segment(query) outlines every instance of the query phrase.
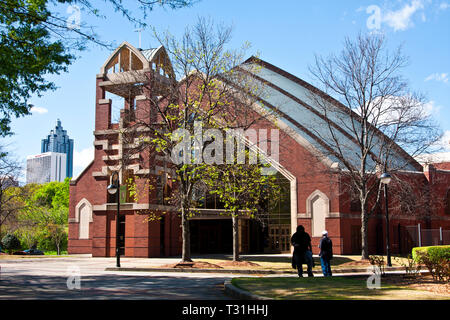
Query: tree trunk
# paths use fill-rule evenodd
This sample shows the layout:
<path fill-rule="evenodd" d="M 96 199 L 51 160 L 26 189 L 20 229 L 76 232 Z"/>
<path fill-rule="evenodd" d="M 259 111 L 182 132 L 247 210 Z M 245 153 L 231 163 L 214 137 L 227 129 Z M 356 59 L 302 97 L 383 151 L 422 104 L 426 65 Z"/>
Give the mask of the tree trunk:
<path fill-rule="evenodd" d="M 361 259 L 367 259 L 369 258 L 368 247 L 368 213 L 366 209 L 366 204 L 365 199 L 361 199 L 361 238 L 362 248 Z"/>
<path fill-rule="evenodd" d="M 190 247 L 190 238 L 189 221 L 187 218 L 187 212 L 185 208 L 183 206 L 182 211 L 182 262 L 192 262 L 191 258 Z"/>
<path fill-rule="evenodd" d="M 239 241 L 238 222 L 238 218 L 237 214 L 233 214 L 232 219 L 233 239 L 233 261 L 238 261 L 240 260 L 239 253 Z"/>

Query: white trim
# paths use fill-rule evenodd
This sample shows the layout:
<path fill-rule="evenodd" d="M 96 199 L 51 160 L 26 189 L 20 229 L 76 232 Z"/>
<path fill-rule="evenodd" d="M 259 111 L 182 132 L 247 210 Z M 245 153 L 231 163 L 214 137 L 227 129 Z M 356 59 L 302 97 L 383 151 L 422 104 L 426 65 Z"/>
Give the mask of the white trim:
<path fill-rule="evenodd" d="M 99 99 L 98 102 L 98 104 L 109 104 L 113 101 L 110 99 Z"/>
<path fill-rule="evenodd" d="M 90 225 L 93 221 L 93 209 L 91 203 L 86 199 L 84 198 L 80 201 L 79 201 L 75 209 L 75 223 L 79 223 L 78 234 L 78 239 L 89 239 L 90 237 Z M 81 210 L 86 207 L 88 208 L 88 212 L 87 231 L 87 237 L 81 237 L 82 228 L 81 223 L 80 214 Z"/>
<path fill-rule="evenodd" d="M 87 205 L 90 208 L 91 214 L 89 218 L 89 222 L 93 222 L 92 213 L 93 210 L 91 209 L 93 208 L 90 202 L 85 198 L 81 199 L 76 206 L 75 211 L 75 222 L 78 223 L 80 222 L 79 212 L 81 208 L 83 205 Z"/>

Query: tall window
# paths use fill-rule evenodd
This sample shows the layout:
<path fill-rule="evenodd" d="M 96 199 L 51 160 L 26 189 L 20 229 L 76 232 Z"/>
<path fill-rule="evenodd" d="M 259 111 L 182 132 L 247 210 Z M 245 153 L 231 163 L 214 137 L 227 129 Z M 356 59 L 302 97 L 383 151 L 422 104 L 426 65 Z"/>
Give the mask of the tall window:
<path fill-rule="evenodd" d="M 446 214 L 450 214 L 450 189 L 448 189 L 446 197 L 446 207 L 445 212 Z"/>
<path fill-rule="evenodd" d="M 167 205 L 169 202 L 172 190 L 172 185 L 170 176 L 165 172 L 159 172 L 157 176 L 156 177 L 156 204 Z"/>
<path fill-rule="evenodd" d="M 285 178 L 284 176 L 277 172 L 276 177 L 276 183 L 280 189 L 280 193 L 279 197 L 275 199 L 271 199 L 269 202 L 269 223 L 274 224 L 290 224 L 290 219 L 291 215 L 290 208 L 290 181 Z"/>

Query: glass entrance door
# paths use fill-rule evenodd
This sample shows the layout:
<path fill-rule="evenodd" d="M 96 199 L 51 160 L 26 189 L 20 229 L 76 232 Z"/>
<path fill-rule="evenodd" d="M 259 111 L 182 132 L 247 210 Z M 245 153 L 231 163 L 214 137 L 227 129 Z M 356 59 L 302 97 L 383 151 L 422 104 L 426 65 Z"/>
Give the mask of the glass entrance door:
<path fill-rule="evenodd" d="M 290 252 L 290 237 L 291 239 L 290 230 L 290 224 L 273 224 L 268 226 L 269 236 L 269 251 L 276 253 L 285 253 Z"/>

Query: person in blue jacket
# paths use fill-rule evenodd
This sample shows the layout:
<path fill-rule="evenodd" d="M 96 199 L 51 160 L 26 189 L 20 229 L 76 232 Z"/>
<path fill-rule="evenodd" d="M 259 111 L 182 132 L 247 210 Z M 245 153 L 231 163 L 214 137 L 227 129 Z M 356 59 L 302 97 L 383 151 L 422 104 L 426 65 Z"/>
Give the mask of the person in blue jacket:
<path fill-rule="evenodd" d="M 324 276 L 332 276 L 331 265 L 331 259 L 333 258 L 332 243 L 331 239 L 328 237 L 328 233 L 326 230 L 322 232 L 322 238 L 319 245 L 320 251 L 319 256 L 321 261 L 322 271 Z"/>

